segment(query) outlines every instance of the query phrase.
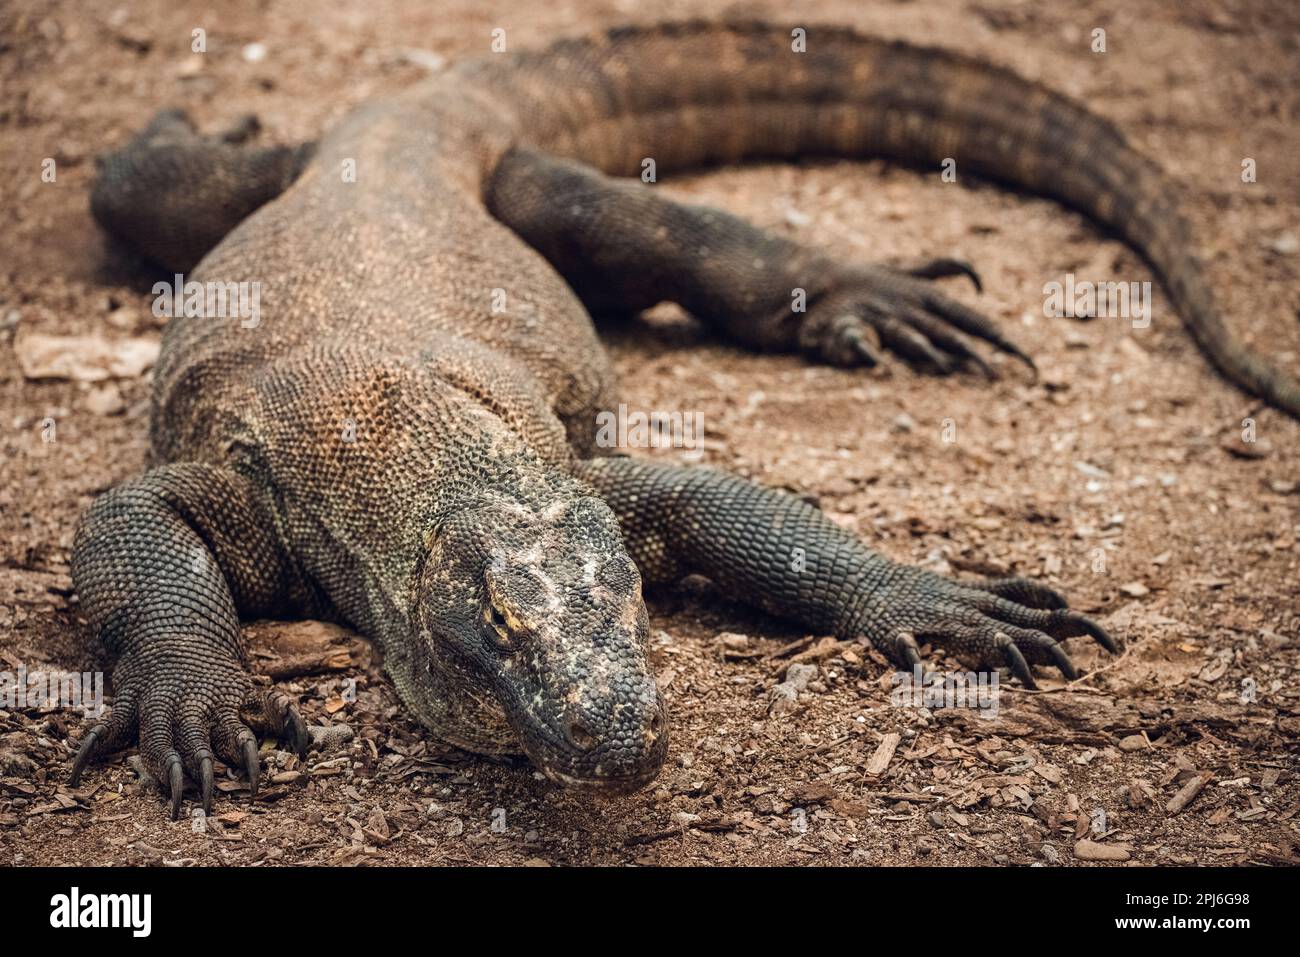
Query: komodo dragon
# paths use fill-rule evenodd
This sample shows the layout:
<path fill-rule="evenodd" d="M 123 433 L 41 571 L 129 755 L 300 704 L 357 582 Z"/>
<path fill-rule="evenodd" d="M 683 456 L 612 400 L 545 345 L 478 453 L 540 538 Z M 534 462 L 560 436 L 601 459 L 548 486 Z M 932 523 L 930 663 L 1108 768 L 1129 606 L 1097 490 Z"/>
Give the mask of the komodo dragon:
<path fill-rule="evenodd" d="M 874 366 L 886 351 L 933 371 L 987 367 L 973 341 L 1030 361 L 982 315 L 938 292 L 929 280 L 970 270 L 955 259 L 934 259 L 909 271 L 856 263 L 760 230 L 720 211 L 672 202 L 631 176 L 651 157 L 661 172 L 761 157 L 882 156 L 927 165 L 955 157 L 962 168 L 1062 200 L 1116 231 L 1149 259 L 1209 360 L 1241 387 L 1297 415 L 1300 391 L 1228 337 L 1165 177 L 1109 124 L 1066 97 L 965 56 L 814 26 L 797 53 L 789 25 L 684 23 L 619 29 L 538 52 L 483 56 L 353 112 L 315 145 L 258 146 L 241 135 L 201 136 L 181 112 L 165 112 L 102 165 L 91 203 L 98 222 L 150 258 L 199 282 L 261 282 L 260 324 L 191 316 L 169 322 L 154 379 L 151 471 L 96 498 L 77 529 L 72 564 L 74 584 L 92 626 L 116 658 L 113 709 L 87 730 L 71 769 L 74 784 L 92 758 L 138 740 L 144 763 L 168 787 L 175 817 L 187 775 L 210 808 L 215 758 L 244 770 L 257 793 L 257 730 L 304 751 L 309 734 L 293 700 L 249 679 L 239 620 L 304 615 L 342 620 L 377 642 L 401 700 L 437 740 L 482 754 L 525 754 L 551 780 L 592 793 L 626 793 L 653 780 L 667 753 L 667 713 L 647 660 L 643 585 L 703 572 L 727 592 L 814 632 L 867 638 L 896 666 L 913 667 L 925 642 L 1033 682 L 1031 664 L 1077 673 L 1058 639 L 1088 634 L 1113 653 L 1113 639 L 1046 586 L 1017 577 L 964 583 L 880 557 L 803 500 L 715 471 L 610 455 L 594 441 L 596 414 L 617 405 L 616 384 L 587 310 L 639 310 L 668 299 L 748 348 L 802 353 L 831 364 Z"/>

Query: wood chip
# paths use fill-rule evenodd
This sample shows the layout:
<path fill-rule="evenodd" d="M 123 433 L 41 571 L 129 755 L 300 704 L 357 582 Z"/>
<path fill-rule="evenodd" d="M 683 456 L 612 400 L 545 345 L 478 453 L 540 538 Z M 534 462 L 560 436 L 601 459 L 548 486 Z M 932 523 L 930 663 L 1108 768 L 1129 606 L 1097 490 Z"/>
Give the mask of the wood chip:
<path fill-rule="evenodd" d="M 1187 807 L 1196 797 L 1204 787 L 1213 777 L 1212 772 L 1201 772 L 1187 781 L 1177 794 L 1167 803 L 1166 810 L 1171 815 L 1177 814 Z"/>
<path fill-rule="evenodd" d="M 1106 845 L 1086 839 L 1082 839 L 1077 841 L 1074 847 L 1074 855 L 1078 860 L 1095 861 L 1125 862 L 1131 859 L 1130 849 L 1122 845 Z"/>
<path fill-rule="evenodd" d="M 868 762 L 865 773 L 869 777 L 877 777 L 885 771 L 893 757 L 902 737 L 899 733 L 892 732 L 884 735 L 876 750 Z"/>

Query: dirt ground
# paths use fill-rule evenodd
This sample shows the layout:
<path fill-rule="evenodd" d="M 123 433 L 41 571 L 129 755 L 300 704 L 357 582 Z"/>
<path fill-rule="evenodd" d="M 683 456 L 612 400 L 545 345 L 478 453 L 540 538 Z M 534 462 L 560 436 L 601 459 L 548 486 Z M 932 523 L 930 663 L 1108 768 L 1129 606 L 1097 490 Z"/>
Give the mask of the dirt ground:
<path fill-rule="evenodd" d="M 1297 682 L 1300 426 L 1246 398 L 1213 375 L 1157 291 L 1151 325 L 1043 318 L 1043 284 L 1072 272 L 1095 280 L 1152 278 L 1134 253 L 1055 205 L 979 184 L 956 190 L 934 174 L 875 163 L 811 162 L 675 177 L 661 187 L 861 260 L 957 253 L 978 265 L 986 293 L 948 286 L 1002 322 L 1041 364 L 1036 384 L 1007 364 L 1001 381 L 846 371 L 738 351 L 667 309 L 610 339 L 631 408 L 702 411 L 706 425 L 705 461 L 816 498 L 829 513 L 892 557 L 959 574 L 1008 570 L 1047 580 L 1128 643 L 1118 660 L 1075 638 L 1070 653 L 1091 673 L 1069 687 L 1042 670 L 1043 694 L 1003 685 L 998 716 L 892 706 L 890 669 L 864 645 L 807 635 L 725 600 L 703 579 L 651 597 L 653 659 L 669 699 L 673 738 L 663 775 L 641 794 L 596 804 L 566 794 L 528 769 L 438 749 L 406 717 L 364 642 L 320 625 L 250 627 L 254 662 L 300 700 L 311 722 L 351 727 L 355 736 L 305 761 L 264 746 L 268 785 L 255 804 L 233 775 L 223 780 L 213 819 L 173 823 L 121 754 L 67 789 L 67 759 L 84 723 L 75 711 L 0 709 L 0 864 L 908 864 L 1079 863 L 1096 858 L 1140 864 L 1295 864 L 1300 845 Z M 86 208 L 95 153 L 120 143 L 161 106 L 184 105 L 209 127 L 255 111 L 272 138 L 310 138 L 354 104 L 486 48 L 496 26 L 518 47 L 649 15 L 616 0 L 523 4 L 490 0 L 415 2 L 41 3 L 0 5 L 0 670 L 107 668 L 70 592 L 69 553 L 75 519 L 95 494 L 142 470 L 147 444 L 148 373 L 97 383 L 25 378 L 13 346 L 19 335 L 104 333 L 115 342 L 156 338 L 145 277 L 107 249 Z M 1236 332 L 1300 375 L 1300 8 L 1289 2 L 1090 0 L 1071 5 L 959 0 L 864 3 L 835 0 L 810 6 L 755 2 L 744 9 L 802 22 L 845 21 L 885 35 L 951 46 L 1005 64 L 1084 100 L 1112 119 L 1180 182 L 1224 309 Z M 790 711 L 771 705 L 791 662 L 818 668 Z M 655 17 L 722 12 L 723 5 L 665 0 Z M 190 54 L 193 28 L 207 29 L 207 54 Z M 1107 53 L 1090 51 L 1093 28 L 1106 30 Z M 1255 159 L 1258 182 L 1242 183 L 1242 159 Z M 55 159 L 56 181 L 41 178 L 44 159 Z M 1257 442 L 1236 440 L 1250 417 Z"/>

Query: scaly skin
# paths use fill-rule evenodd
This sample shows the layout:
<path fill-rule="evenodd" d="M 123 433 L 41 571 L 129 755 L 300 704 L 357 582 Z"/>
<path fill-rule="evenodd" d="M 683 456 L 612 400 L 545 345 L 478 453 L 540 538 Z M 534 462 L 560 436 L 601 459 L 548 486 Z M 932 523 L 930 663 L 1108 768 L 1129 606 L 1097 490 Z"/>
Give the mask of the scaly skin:
<path fill-rule="evenodd" d="M 672 298 L 740 343 L 846 365 L 879 363 L 888 352 L 937 371 L 986 366 L 976 343 L 1026 358 L 987 318 L 939 293 L 927 280 L 972 270 L 940 257 L 907 271 L 855 263 L 766 234 L 728 215 L 662 200 L 651 187 L 614 181 L 653 157 L 660 172 L 756 157 L 881 155 L 929 165 L 951 155 L 960 167 L 1060 199 L 1120 233 L 1150 260 L 1204 352 L 1236 384 L 1297 415 L 1300 391 L 1226 334 L 1165 178 L 1109 125 L 1070 100 L 1004 71 L 952 54 L 811 27 L 806 53 L 791 52 L 789 27 L 688 23 L 614 31 L 600 38 L 467 62 L 400 95 L 361 107 L 315 145 L 264 148 L 246 142 L 247 126 L 217 138 L 198 135 L 183 115 L 167 112 L 103 166 L 92 204 L 100 223 L 156 261 L 200 281 L 261 282 L 261 324 L 187 317 L 169 323 L 156 376 L 151 436 L 157 468 L 101 497 L 83 519 L 74 548 L 73 579 L 92 624 L 117 657 L 114 710 L 86 734 L 73 770 L 138 736 L 145 763 L 168 785 L 175 814 L 187 774 L 210 805 L 214 759 L 256 771 L 255 734 L 273 732 L 301 750 L 307 738 L 294 702 L 247 677 L 238 621 L 258 615 L 309 615 L 343 620 L 378 642 L 401 700 L 437 739 L 481 753 L 524 753 L 554 781 L 598 793 L 628 791 L 653 779 L 667 752 L 667 716 L 645 656 L 646 615 L 640 585 L 703 571 L 731 593 L 815 631 L 868 639 L 897 665 L 912 666 L 926 642 L 1033 681 L 1034 664 L 1076 673 L 1058 639 L 1087 634 L 1112 651 L 1112 639 L 1047 587 L 1020 579 L 965 584 L 885 560 L 802 501 L 723 474 L 599 456 L 595 415 L 617 405 L 617 388 L 584 305 L 634 309 Z M 807 312 L 790 311 L 794 288 L 807 291 Z"/>

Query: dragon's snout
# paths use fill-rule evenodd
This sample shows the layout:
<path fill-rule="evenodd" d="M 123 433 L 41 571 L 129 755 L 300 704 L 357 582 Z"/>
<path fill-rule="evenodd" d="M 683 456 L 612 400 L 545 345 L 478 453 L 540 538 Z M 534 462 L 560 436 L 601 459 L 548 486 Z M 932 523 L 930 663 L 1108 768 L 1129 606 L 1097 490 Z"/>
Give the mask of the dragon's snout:
<path fill-rule="evenodd" d="M 574 694 L 557 727 L 524 737 L 529 757 L 549 779 L 584 793 L 614 795 L 630 793 L 644 787 L 656 777 L 665 760 L 668 743 L 668 721 L 665 705 L 652 678 L 645 677 L 629 682 L 625 688 L 612 688 L 606 693 Z"/>

